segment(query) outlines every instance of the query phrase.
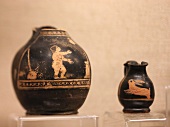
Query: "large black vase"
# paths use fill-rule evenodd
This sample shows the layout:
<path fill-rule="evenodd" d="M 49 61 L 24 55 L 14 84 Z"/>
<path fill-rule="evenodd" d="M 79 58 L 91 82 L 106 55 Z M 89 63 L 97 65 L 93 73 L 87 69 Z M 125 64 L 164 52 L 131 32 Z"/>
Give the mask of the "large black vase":
<path fill-rule="evenodd" d="M 120 83 L 119 86 L 118 92 L 118 96 L 119 100 L 123 107 L 124 107 L 123 112 L 128 113 L 146 113 L 150 112 L 150 107 L 154 100 L 155 93 L 153 84 L 151 80 L 148 76 L 146 70 L 146 66 L 149 64 L 146 62 L 141 62 L 140 64 L 135 61 L 127 61 L 124 65 L 124 77 Z"/>
<path fill-rule="evenodd" d="M 31 115 L 46 114 L 74 114 L 78 112 L 78 110 L 83 104 L 87 96 L 90 87 L 91 81 L 91 71 L 89 59 L 83 49 L 75 42 L 71 39 L 67 32 L 63 30 L 59 30 L 53 27 L 44 27 L 38 28 L 33 31 L 33 35 L 27 44 L 20 49 L 16 55 L 13 62 L 12 71 L 12 75 L 13 85 L 17 96 L 22 106 L 26 109 L 26 113 Z"/>

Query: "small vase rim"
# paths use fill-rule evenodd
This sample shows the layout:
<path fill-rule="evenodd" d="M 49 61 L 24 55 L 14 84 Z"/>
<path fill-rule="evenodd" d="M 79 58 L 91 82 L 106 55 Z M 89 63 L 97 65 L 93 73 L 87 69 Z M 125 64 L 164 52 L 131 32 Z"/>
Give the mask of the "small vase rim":
<path fill-rule="evenodd" d="M 123 65 L 128 66 L 147 66 L 148 64 L 148 62 L 143 61 L 140 63 L 139 63 L 135 61 L 128 61 Z"/>

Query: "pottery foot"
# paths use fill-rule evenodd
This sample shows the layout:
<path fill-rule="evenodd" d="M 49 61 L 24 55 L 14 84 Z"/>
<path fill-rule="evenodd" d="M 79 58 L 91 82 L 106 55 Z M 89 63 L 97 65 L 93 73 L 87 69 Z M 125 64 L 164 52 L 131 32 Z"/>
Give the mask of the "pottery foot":
<path fill-rule="evenodd" d="M 68 111 L 64 112 L 54 111 L 38 111 L 34 112 L 32 111 L 28 111 L 27 110 L 26 115 L 67 115 L 76 114 L 79 112 L 76 110 L 74 111 Z"/>
<path fill-rule="evenodd" d="M 150 109 L 148 108 L 124 108 L 123 111 L 125 113 L 149 113 L 150 111 Z"/>

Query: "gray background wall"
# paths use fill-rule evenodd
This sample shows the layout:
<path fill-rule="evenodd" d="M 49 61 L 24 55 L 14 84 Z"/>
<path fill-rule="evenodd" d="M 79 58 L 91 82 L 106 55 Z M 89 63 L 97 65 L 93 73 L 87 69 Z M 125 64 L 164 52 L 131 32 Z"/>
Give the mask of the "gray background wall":
<path fill-rule="evenodd" d="M 30 38 L 34 27 L 38 27 L 46 25 L 51 25 L 66 30 L 70 35 L 87 53 L 91 62 L 92 68 L 92 85 L 86 101 L 79 111 L 82 114 L 93 114 L 101 116 L 100 123 L 102 123 L 102 118 L 105 111 L 121 112 L 122 108 L 117 98 L 117 92 L 119 83 L 123 77 L 123 64 L 128 60 L 147 61 L 149 64 L 147 71 L 155 86 L 156 94 L 155 100 L 151 108 L 152 112 L 164 112 L 165 108 L 164 86 L 170 84 L 170 60 L 169 62 L 170 54 L 170 1 L 168 0 L 86 0 L 36 0 L 38 1 L 31 0 L 27 1 L 25 0 L 0 0 L 0 49 L 0 87 L 1 85 L 0 94 L 0 126 L 7 127 L 8 123 L 8 118 L 11 113 L 24 114 L 25 110 L 21 106 L 15 95 L 11 80 L 11 67 L 13 58 L 15 54 Z"/>

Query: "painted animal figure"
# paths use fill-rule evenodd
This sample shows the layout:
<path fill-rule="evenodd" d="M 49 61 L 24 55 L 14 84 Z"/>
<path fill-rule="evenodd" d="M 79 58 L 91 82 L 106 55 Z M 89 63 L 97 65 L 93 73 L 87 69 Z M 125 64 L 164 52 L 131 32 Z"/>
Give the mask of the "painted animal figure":
<path fill-rule="evenodd" d="M 129 89 L 125 90 L 124 91 L 129 94 L 140 95 L 141 96 L 145 96 L 148 98 L 146 99 L 151 99 L 150 94 L 150 87 L 149 89 L 145 88 L 143 88 L 136 86 L 136 84 L 142 86 L 143 82 L 144 84 L 145 82 L 141 80 L 135 80 L 131 79 L 128 81 Z"/>

